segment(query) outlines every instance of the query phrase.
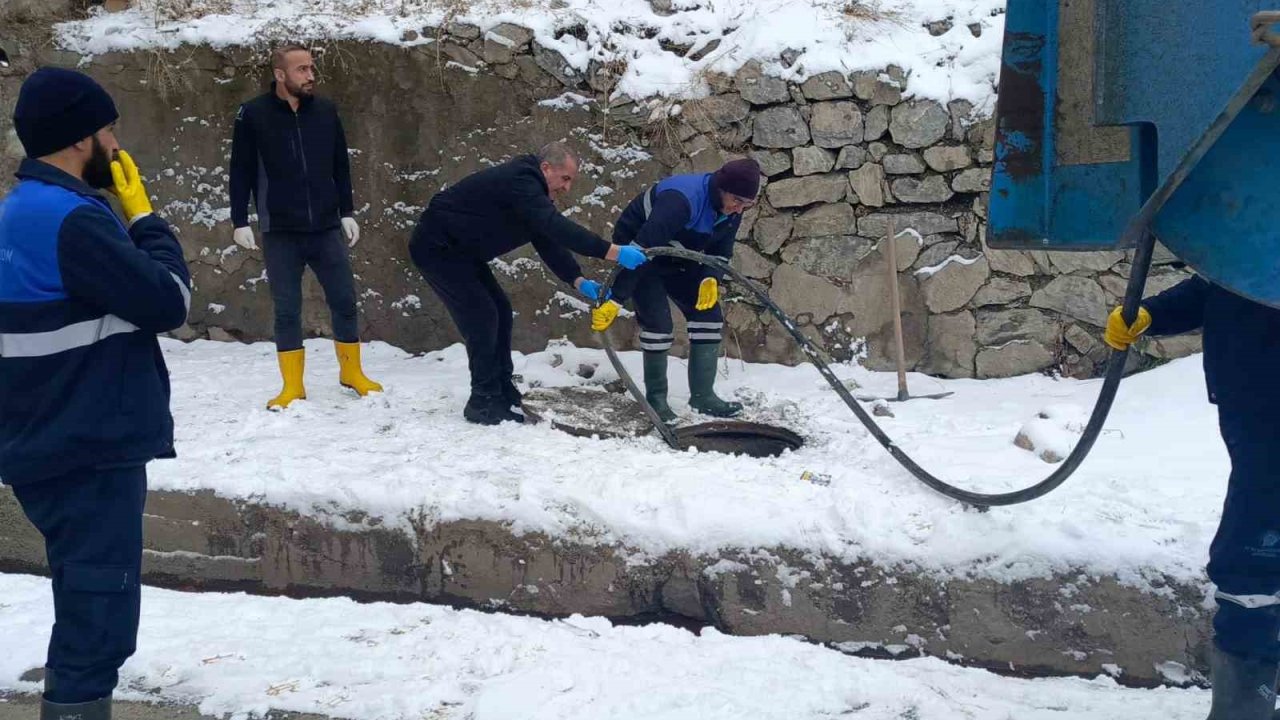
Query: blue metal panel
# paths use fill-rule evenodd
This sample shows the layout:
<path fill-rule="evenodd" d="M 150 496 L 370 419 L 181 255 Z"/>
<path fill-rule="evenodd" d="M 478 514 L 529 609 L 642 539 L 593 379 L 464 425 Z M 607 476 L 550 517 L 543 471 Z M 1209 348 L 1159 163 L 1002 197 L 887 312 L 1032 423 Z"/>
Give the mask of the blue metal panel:
<path fill-rule="evenodd" d="M 1138 210 L 1151 190 L 1143 185 L 1144 173 L 1136 155 L 1123 162 L 1063 165 L 1057 161 L 1059 135 L 1056 121 L 1059 117 L 1059 0 L 1010 0 L 1007 10 L 1004 51 L 997 111 L 996 154 L 991 197 L 989 245 L 999 248 L 1042 249 L 1105 249 L 1114 247 L 1126 223 Z M 1140 145 L 1140 132 L 1136 129 L 1128 131 L 1131 145 Z"/>
<path fill-rule="evenodd" d="M 1280 155 L 1280 78 L 1271 75 L 1177 188 L 1151 222 L 1156 236 L 1199 273 L 1212 281 L 1256 301 L 1280 307 L 1280 184 L 1272 167 Z"/>
<path fill-rule="evenodd" d="M 1280 122 L 1274 116 L 1278 86 L 1268 78 L 1280 63 L 1280 50 L 1251 42 L 1251 20 L 1258 12 L 1280 7 L 1278 0 L 1009 0 L 997 120 L 997 146 L 991 198 L 989 244 L 995 248 L 1073 250 L 1127 247 L 1152 230 L 1176 254 L 1217 283 L 1258 300 L 1280 306 L 1280 231 L 1280 186 L 1270 176 L 1270 166 L 1280 148 Z"/>

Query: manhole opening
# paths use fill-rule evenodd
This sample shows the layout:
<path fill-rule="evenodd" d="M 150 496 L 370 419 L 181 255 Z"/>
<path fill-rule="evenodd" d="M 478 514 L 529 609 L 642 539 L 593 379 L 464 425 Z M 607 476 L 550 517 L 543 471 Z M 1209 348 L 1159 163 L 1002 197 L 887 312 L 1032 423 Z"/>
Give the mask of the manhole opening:
<path fill-rule="evenodd" d="M 700 451 L 718 452 L 726 454 L 741 454 L 758 458 L 779 456 L 786 450 L 797 450 L 804 445 L 804 439 L 797 434 L 784 428 L 760 423 L 737 421 L 721 421 L 677 428 L 674 433 L 681 449 L 695 447 Z"/>

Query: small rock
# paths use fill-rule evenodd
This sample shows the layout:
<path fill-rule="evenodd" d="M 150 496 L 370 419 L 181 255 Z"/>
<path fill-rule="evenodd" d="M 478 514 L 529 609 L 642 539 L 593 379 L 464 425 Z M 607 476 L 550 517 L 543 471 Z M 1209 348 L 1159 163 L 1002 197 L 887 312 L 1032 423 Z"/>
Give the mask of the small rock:
<path fill-rule="evenodd" d="M 1078 276 L 1062 276 L 1057 278 L 1033 294 L 1030 304 L 1034 307 L 1052 310 L 1099 327 L 1104 327 L 1109 309 L 1105 293 L 1095 280 Z"/>
<path fill-rule="evenodd" d="M 864 141 L 869 142 L 876 141 L 883 137 L 888 130 L 890 119 L 890 107 L 882 105 L 873 108 L 866 114 L 864 125 Z"/>
<path fill-rule="evenodd" d="M 931 22 L 925 24 L 926 28 L 932 36 L 939 37 L 949 32 L 955 26 L 952 18 L 945 19 Z"/>
<path fill-rule="evenodd" d="M 792 237 L 801 238 L 857 234 L 856 217 L 852 206 L 847 203 L 833 203 L 818 206 L 804 212 L 796 218 Z"/>
<path fill-rule="evenodd" d="M 875 105 L 895 106 L 902 102 L 903 86 L 886 74 L 874 71 L 862 71 L 853 74 L 852 83 L 855 96 L 859 99 Z"/>
<path fill-rule="evenodd" d="M 782 249 L 782 260 L 789 264 L 815 276 L 833 278 L 848 282 L 854 275 L 863 259 L 869 255 L 873 248 L 871 241 L 855 236 L 843 235 L 793 239 Z"/>
<path fill-rule="evenodd" d="M 892 194 L 900 201 L 908 203 L 942 203 L 953 197 L 954 193 L 943 176 L 934 175 L 920 179 L 912 177 L 901 178 L 892 182 Z"/>
<path fill-rule="evenodd" d="M 848 174 L 848 181 L 852 191 L 862 205 L 869 207 L 883 207 L 886 199 L 885 187 L 886 179 L 884 169 L 881 165 L 874 163 L 868 163 Z"/>
<path fill-rule="evenodd" d="M 978 353 L 975 364 L 978 379 L 988 379 L 1014 377 L 1040 371 L 1052 365 L 1054 361 L 1054 355 L 1040 345 L 1024 341 L 1016 341 L 998 348 L 985 348 Z"/>
<path fill-rule="evenodd" d="M 880 400 L 875 403 L 872 408 L 872 412 L 875 417 L 879 417 L 894 418 L 895 416 L 890 406 L 886 401 Z"/>
<path fill-rule="evenodd" d="M 838 174 L 827 174 L 781 180 L 768 184 L 766 191 L 770 204 L 776 208 L 801 207 L 821 202 L 832 203 L 843 200 L 849 190 L 849 184 L 845 176 Z"/>
<path fill-rule="evenodd" d="M 532 43 L 533 53 L 533 59 L 537 66 L 549 74 L 565 86 L 570 88 L 577 87 L 583 79 L 579 72 L 570 65 L 561 53 L 554 49 L 545 46 L 536 41 Z"/>
<path fill-rule="evenodd" d="M 779 78 L 769 76 L 763 73 L 760 63 L 756 61 L 746 63 L 735 77 L 735 87 L 742 97 L 753 105 L 766 105 L 787 102 L 790 98 L 787 82 Z"/>
<path fill-rule="evenodd" d="M 813 112 L 809 124 L 814 144 L 826 148 L 836 148 L 863 142 L 863 116 L 855 103 L 843 101 L 817 103 L 813 107 Z"/>
<path fill-rule="evenodd" d="M 808 146 L 793 149 L 793 157 L 792 166 L 795 176 L 802 176 L 830 172 L 835 165 L 836 159 L 834 154 L 828 150 L 818 147 Z"/>
<path fill-rule="evenodd" d="M 807 144 L 811 138 L 809 128 L 798 108 L 787 106 L 766 108 L 755 115 L 754 124 L 753 141 L 757 146 L 765 148 L 793 148 Z"/>
<path fill-rule="evenodd" d="M 750 157 L 756 160 L 765 176 L 770 177 L 783 173 L 791 169 L 792 165 L 791 155 L 783 151 L 756 150 L 749 153 Z"/>
<path fill-rule="evenodd" d="M 774 264 L 748 245 L 740 244 L 735 248 L 731 261 L 731 265 L 740 272 L 750 278 L 757 279 L 768 279 L 773 272 Z"/>
<path fill-rule="evenodd" d="M 967 146 L 935 146 L 925 149 L 924 154 L 924 160 L 930 168 L 938 172 L 950 172 L 963 169 L 972 165 L 972 157 Z"/>
<path fill-rule="evenodd" d="M 959 232 L 959 225 L 955 218 L 932 212 L 909 212 L 892 214 L 880 213 L 866 216 L 859 220 L 859 235 L 876 238 L 882 237 L 887 233 L 890 219 L 895 220 L 895 226 L 898 231 L 911 229 L 926 237 L 939 234 Z"/>
<path fill-rule="evenodd" d="M 974 296 L 979 288 L 986 282 L 990 275 L 989 266 L 984 257 L 971 262 L 952 261 L 940 269 L 923 277 L 921 285 L 926 304 L 931 312 L 944 313 L 956 310 L 967 304 Z M 923 274 L 919 270 L 916 275 Z"/>
<path fill-rule="evenodd" d="M 955 314 L 932 315 L 928 319 L 926 355 L 917 371 L 950 378 L 972 378 L 975 373 L 975 359 L 978 349 L 975 340 L 975 323 L 973 315 L 965 310 Z"/>
<path fill-rule="evenodd" d="M 872 142 L 867 148 L 870 155 L 873 160 L 878 163 L 890 154 L 890 147 L 884 143 L 878 142 Z"/>
<path fill-rule="evenodd" d="M 915 149 L 931 146 L 944 138 L 949 128 L 951 119 L 949 114 L 939 103 L 929 100 L 917 100 L 899 105 L 891 111 L 890 132 L 895 142 L 905 147 Z"/>
<path fill-rule="evenodd" d="M 1002 277 L 992 277 L 989 282 L 980 289 L 973 299 L 972 304 L 976 307 L 999 305 L 1006 305 L 1030 297 L 1033 290 L 1028 282 L 1020 280 L 1014 280 Z"/>
<path fill-rule="evenodd" d="M 446 32 L 454 37 L 466 40 L 474 40 L 480 38 L 481 33 L 480 29 L 476 24 L 452 22 L 446 26 Z"/>
<path fill-rule="evenodd" d="M 1012 309 L 1014 310 L 982 311 L 976 313 L 978 342 L 985 346 L 1002 346 L 1018 341 L 1025 341 L 1044 346 L 1052 346 L 1058 343 L 1061 331 L 1058 324 L 1046 314 L 1038 310 L 1030 309 Z"/>
<path fill-rule="evenodd" d="M 977 193 L 989 191 L 992 174 L 990 170 L 981 168 L 972 168 L 958 173 L 952 181 L 952 189 L 958 193 Z"/>
<path fill-rule="evenodd" d="M 842 148 L 836 161 L 835 165 L 835 169 L 846 169 L 855 170 L 863 166 L 869 159 L 869 153 L 859 145 L 850 145 Z"/>
<path fill-rule="evenodd" d="M 794 224 L 794 216 L 789 213 L 785 213 L 777 215 L 759 218 L 753 230 L 753 237 L 757 245 L 762 252 L 769 254 L 775 253 L 791 237 Z"/>
<path fill-rule="evenodd" d="M 891 154 L 884 157 L 882 163 L 887 175 L 910 175 L 924 173 L 926 169 L 924 161 L 917 155 L 913 153 L 905 154 Z"/>
<path fill-rule="evenodd" d="M 849 98 L 853 96 L 853 89 L 847 78 L 841 73 L 837 71 L 831 71 L 812 76 L 801 85 L 801 90 L 807 99 L 814 101 L 819 101 Z"/>

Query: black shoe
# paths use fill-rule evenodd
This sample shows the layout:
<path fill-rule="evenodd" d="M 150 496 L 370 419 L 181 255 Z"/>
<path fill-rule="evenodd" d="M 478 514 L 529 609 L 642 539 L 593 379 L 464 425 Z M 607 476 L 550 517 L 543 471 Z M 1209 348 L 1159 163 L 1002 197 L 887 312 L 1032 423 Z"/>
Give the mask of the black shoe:
<path fill-rule="evenodd" d="M 464 408 L 464 417 L 467 421 L 478 424 L 491 426 L 506 422 L 524 423 L 524 416 L 511 411 L 510 407 L 506 405 L 506 399 L 502 394 L 496 395 L 479 395 L 473 394 Z"/>
<path fill-rule="evenodd" d="M 502 396 L 507 402 L 509 407 L 522 407 L 523 397 L 513 381 L 508 380 L 504 382 L 502 389 Z"/>

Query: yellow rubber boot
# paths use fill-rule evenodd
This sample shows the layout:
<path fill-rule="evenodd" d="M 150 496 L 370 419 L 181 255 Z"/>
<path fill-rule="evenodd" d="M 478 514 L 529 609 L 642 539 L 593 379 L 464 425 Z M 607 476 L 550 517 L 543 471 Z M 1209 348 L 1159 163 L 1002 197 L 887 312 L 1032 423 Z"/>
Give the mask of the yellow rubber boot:
<path fill-rule="evenodd" d="M 365 396 L 372 392 L 382 392 L 384 388 L 379 384 L 369 379 L 363 372 L 361 365 L 361 347 L 359 343 L 352 343 L 334 342 L 340 367 L 340 385 L 354 390 L 361 396 Z"/>
<path fill-rule="evenodd" d="M 280 410 L 288 407 L 293 401 L 306 398 L 303 380 L 305 363 L 305 350 L 297 350 L 277 353 L 279 365 L 284 384 L 283 388 L 280 394 L 267 403 L 268 410 Z"/>

